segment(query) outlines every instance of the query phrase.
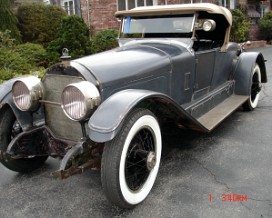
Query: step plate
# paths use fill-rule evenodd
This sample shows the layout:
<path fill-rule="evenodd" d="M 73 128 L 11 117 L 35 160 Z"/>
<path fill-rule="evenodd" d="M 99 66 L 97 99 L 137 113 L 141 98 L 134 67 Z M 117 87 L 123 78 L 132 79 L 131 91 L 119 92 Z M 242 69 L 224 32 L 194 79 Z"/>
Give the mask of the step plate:
<path fill-rule="evenodd" d="M 249 96 L 233 95 L 232 96 L 225 100 L 214 108 L 199 118 L 197 120 L 209 131 L 211 131 L 213 129 L 227 117 L 240 106 L 249 98 Z"/>

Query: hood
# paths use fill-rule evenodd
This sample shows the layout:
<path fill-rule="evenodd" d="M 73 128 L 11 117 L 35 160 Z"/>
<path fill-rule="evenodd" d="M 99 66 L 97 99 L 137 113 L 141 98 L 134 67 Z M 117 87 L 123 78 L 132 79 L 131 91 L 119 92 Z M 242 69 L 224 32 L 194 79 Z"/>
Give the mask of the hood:
<path fill-rule="evenodd" d="M 115 84 L 129 83 L 130 82 L 139 80 L 144 78 L 153 76 L 168 72 L 172 71 L 171 58 L 171 54 L 155 46 L 143 44 L 136 44 L 138 45 L 126 46 L 122 47 L 109 51 L 97 54 L 74 60 L 74 62 L 83 66 L 89 70 L 96 78 L 99 84 L 102 89 L 108 86 L 111 86 Z"/>

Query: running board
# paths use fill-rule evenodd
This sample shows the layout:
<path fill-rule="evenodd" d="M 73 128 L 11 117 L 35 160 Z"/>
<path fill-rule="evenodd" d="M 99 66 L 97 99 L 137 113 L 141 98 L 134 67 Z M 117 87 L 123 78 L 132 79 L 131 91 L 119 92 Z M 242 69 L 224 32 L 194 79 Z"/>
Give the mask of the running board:
<path fill-rule="evenodd" d="M 236 95 L 232 95 L 221 103 L 208 112 L 197 119 L 208 131 L 211 131 L 227 117 L 240 106 L 248 99 L 248 96 Z"/>

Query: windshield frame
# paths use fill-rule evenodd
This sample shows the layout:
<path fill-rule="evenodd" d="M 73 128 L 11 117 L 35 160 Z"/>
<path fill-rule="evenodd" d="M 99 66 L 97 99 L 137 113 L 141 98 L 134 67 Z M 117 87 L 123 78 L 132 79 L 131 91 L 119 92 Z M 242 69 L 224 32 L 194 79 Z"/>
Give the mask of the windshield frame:
<path fill-rule="evenodd" d="M 168 15 L 136 16 L 130 16 L 130 15 L 123 17 L 121 23 L 119 31 L 119 38 L 130 38 L 134 39 L 145 38 L 190 38 L 193 36 L 196 17 L 195 13 Z"/>

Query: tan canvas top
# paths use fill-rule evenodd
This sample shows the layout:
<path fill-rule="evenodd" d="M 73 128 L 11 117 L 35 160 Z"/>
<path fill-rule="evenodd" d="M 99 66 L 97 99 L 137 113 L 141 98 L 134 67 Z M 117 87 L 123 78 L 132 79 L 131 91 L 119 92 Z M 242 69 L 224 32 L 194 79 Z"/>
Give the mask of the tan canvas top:
<path fill-rule="evenodd" d="M 232 17 L 231 13 L 227 8 L 219 6 L 214 4 L 208 3 L 198 3 L 194 4 L 190 4 L 168 5 L 152 6 L 142 7 L 138 7 L 130 10 L 124 11 L 119 11 L 115 13 L 116 17 L 131 16 L 152 15 L 165 15 L 178 14 L 189 13 L 193 13 L 197 11 L 205 11 L 212 14 L 222 14 L 226 19 L 231 26 L 232 22 Z"/>

